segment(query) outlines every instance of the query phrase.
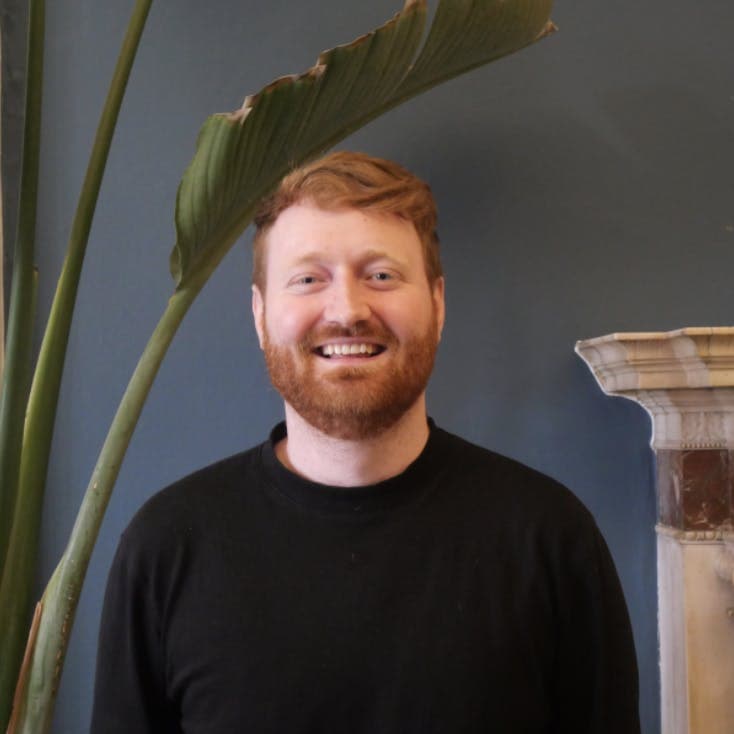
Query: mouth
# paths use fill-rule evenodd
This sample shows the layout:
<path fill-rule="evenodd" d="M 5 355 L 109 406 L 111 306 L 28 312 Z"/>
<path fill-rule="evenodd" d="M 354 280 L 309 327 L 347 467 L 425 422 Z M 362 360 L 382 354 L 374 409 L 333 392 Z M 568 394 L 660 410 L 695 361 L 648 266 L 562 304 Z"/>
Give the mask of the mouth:
<path fill-rule="evenodd" d="M 334 342 L 317 346 L 313 351 L 319 356 L 328 359 L 359 358 L 365 359 L 376 356 L 385 351 L 386 347 L 380 344 L 368 342 Z"/>

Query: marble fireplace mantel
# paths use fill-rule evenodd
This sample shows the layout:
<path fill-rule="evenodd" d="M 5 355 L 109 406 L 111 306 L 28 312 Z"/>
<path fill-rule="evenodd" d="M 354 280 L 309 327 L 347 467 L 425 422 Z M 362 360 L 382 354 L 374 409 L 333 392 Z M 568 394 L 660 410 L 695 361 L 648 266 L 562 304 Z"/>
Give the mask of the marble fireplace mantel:
<path fill-rule="evenodd" d="M 635 400 L 650 413 L 653 427 L 651 444 L 656 454 L 658 511 L 657 549 L 662 732 L 666 734 L 732 734 L 734 724 L 734 327 L 696 327 L 667 332 L 619 333 L 578 342 L 575 351 L 585 360 L 605 393 Z"/>
<path fill-rule="evenodd" d="M 638 401 L 650 414 L 653 422 L 652 445 L 654 449 L 734 449 L 734 327 L 696 327 L 667 332 L 618 333 L 578 342 L 575 350 L 586 361 L 604 392 Z"/>

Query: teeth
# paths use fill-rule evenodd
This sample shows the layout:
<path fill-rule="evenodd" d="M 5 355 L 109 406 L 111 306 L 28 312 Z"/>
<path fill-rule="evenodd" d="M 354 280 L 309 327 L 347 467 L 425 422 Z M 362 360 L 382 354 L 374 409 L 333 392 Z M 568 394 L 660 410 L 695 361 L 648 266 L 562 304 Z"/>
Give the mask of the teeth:
<path fill-rule="evenodd" d="M 352 344 L 327 344 L 322 347 L 322 352 L 324 356 L 347 356 L 361 354 L 371 355 L 377 351 L 376 345 L 364 343 L 358 344 L 354 343 Z"/>

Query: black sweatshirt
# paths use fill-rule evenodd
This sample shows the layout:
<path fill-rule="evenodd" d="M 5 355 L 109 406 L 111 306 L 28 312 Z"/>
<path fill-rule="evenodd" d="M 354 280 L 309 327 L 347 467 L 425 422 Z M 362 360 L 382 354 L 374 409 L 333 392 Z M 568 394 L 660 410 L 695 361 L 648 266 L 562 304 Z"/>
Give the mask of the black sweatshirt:
<path fill-rule="evenodd" d="M 508 734 L 637 734 L 638 730 L 636 662 L 627 612 L 612 560 L 590 514 L 570 492 L 551 479 L 516 462 L 470 444 L 433 426 L 425 451 L 400 475 L 372 486 L 352 488 L 322 486 L 292 474 L 279 463 L 272 448 L 285 432 L 282 423 L 264 444 L 199 471 L 152 497 L 124 532 L 110 574 L 101 625 L 92 734 Z"/>

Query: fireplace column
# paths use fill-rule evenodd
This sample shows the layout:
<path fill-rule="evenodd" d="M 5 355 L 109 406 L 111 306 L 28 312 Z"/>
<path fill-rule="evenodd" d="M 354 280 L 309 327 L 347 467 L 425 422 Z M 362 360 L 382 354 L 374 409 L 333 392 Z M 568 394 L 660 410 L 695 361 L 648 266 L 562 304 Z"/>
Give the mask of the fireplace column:
<path fill-rule="evenodd" d="M 603 391 L 637 401 L 651 415 L 653 427 L 652 447 L 656 455 L 658 512 L 657 553 L 662 725 L 663 734 L 732 734 L 734 730 L 734 499 L 734 327 L 688 328 L 666 333 L 620 333 L 579 342 L 575 349 L 590 367 Z"/>

